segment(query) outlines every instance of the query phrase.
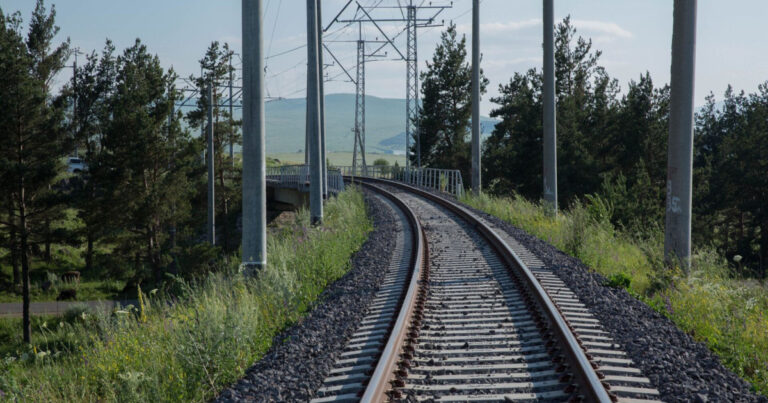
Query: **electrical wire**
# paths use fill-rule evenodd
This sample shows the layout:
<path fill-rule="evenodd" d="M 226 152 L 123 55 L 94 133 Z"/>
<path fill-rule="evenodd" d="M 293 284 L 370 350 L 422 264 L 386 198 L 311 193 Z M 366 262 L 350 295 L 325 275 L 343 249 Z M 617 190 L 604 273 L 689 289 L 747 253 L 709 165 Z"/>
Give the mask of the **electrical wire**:
<path fill-rule="evenodd" d="M 277 11 L 275 15 L 273 26 L 269 42 L 268 50 L 267 55 L 271 55 L 272 46 L 279 16 L 282 3 L 282 0 L 279 0 L 278 3 L 277 7 Z M 270 57 L 268 57 L 264 59 L 268 59 Z"/>

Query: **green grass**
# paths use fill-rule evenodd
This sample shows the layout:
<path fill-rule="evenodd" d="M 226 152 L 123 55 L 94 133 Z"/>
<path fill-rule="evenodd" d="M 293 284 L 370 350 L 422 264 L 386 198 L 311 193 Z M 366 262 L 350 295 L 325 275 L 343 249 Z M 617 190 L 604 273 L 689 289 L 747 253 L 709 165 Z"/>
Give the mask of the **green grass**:
<path fill-rule="evenodd" d="M 109 300 L 122 298 L 121 292 L 125 285 L 124 278 L 131 273 L 124 272 L 117 275 L 99 266 L 98 259 L 92 270 L 84 272 L 86 250 L 84 245 L 76 246 L 66 244 L 54 243 L 51 246 L 51 260 L 47 261 L 38 255 L 31 256 L 30 286 L 30 297 L 32 302 L 55 301 L 61 290 L 67 288 L 73 288 L 77 290 L 77 299 L 82 301 L 89 300 Z M 11 302 L 22 302 L 21 288 L 12 286 L 12 269 L 9 263 L 9 251 L 0 247 L 0 259 L 7 264 L 0 264 L 0 303 Z M 61 218 L 53 222 L 52 229 L 73 231 L 81 228 L 83 224 L 77 216 L 77 210 L 70 208 L 65 210 Z M 71 284 L 65 284 L 60 281 L 61 275 L 68 271 L 81 271 L 81 279 L 79 283 Z M 94 252 L 98 256 L 108 256 L 111 251 L 111 247 L 97 242 Z M 53 285 L 49 290 L 43 291 L 42 286 L 45 282 L 49 282 Z"/>
<path fill-rule="evenodd" d="M 670 318 L 682 329 L 699 341 L 706 343 L 721 359 L 726 366 L 751 383 L 756 391 L 768 396 L 768 286 L 762 281 L 732 278 L 726 261 L 708 248 L 697 250 L 694 254 L 690 273 L 686 276 L 677 270 L 666 268 L 663 262 L 663 234 L 660 228 L 648 229 L 644 236 L 628 234 L 616 229 L 609 221 L 609 212 L 600 198 L 591 198 L 587 204 L 576 204 L 567 211 L 561 211 L 556 217 L 548 214 L 541 204 L 531 202 L 519 196 L 504 198 L 468 194 L 461 200 L 469 205 L 498 217 L 546 241 L 570 255 L 578 258 L 588 266 L 608 279 L 606 286 L 622 287 Z"/>
<path fill-rule="evenodd" d="M 42 327 L 38 324 L 33 346 L 18 345 L 17 349 L 0 359 L 0 388 L 7 399 L 31 401 L 208 401 L 222 388 L 242 376 L 245 370 L 266 352 L 276 334 L 305 315 L 325 287 L 348 271 L 351 254 L 361 246 L 372 226 L 366 214 L 362 194 L 352 189 L 327 202 L 325 224 L 319 228 L 310 227 L 307 211 L 299 213 L 293 225 L 272 233 L 268 243 L 268 265 L 256 279 L 247 279 L 237 274 L 234 267 L 225 268 L 194 285 L 177 281 L 172 288 L 179 301 L 170 306 L 156 290 L 146 290 L 138 307 L 131 307 L 109 314 L 101 314 L 75 311 Z"/>

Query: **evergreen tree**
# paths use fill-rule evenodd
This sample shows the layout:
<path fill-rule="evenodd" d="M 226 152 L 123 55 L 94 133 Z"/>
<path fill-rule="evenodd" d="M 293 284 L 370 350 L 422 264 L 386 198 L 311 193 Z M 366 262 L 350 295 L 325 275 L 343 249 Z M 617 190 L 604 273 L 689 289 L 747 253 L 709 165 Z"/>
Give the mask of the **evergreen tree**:
<path fill-rule="evenodd" d="M 1 38 L 0 69 L 0 114 L 0 188 L 10 196 L 9 216 L 5 225 L 12 228 L 17 235 L 22 274 L 23 309 L 23 340 L 29 343 L 31 330 L 29 313 L 30 263 L 31 246 L 35 239 L 46 231 L 47 213 L 55 206 L 56 194 L 51 189 L 60 167 L 63 150 L 68 149 L 67 138 L 63 125 L 63 103 L 50 98 L 48 89 L 51 79 L 63 66 L 68 54 L 68 43 L 64 43 L 51 50 L 52 41 L 58 29 L 55 25 L 55 10 L 47 11 L 42 0 L 38 0 L 32 16 L 26 41 L 22 40 L 20 29 L 21 19 L 17 16 L 5 17 L 0 13 Z"/>
<path fill-rule="evenodd" d="M 413 123 L 420 137 L 421 157 L 422 166 L 427 167 L 460 169 L 463 178 L 468 178 L 471 164 L 469 131 L 471 115 L 471 79 L 472 69 L 466 59 L 466 36 L 458 40 L 455 24 L 451 24 L 441 35 L 441 41 L 435 50 L 432 61 L 427 63 L 427 70 L 421 73 L 422 89 L 422 104 L 419 108 L 419 113 Z M 417 143 L 414 137 L 411 149 L 411 163 L 416 164 Z M 485 93 L 488 81 L 481 73 L 481 94 Z"/>
<path fill-rule="evenodd" d="M 196 84 L 199 93 L 204 95 L 198 98 L 198 108 L 187 113 L 187 119 L 191 126 L 202 130 L 206 123 L 208 106 L 207 91 L 209 84 L 214 83 L 213 90 L 214 157 L 216 182 L 217 225 L 221 227 L 221 243 L 224 250 L 230 252 L 236 250 L 239 242 L 233 229 L 236 223 L 238 208 L 240 200 L 240 171 L 230 159 L 224 149 L 231 143 L 240 143 L 241 139 L 239 128 L 242 124 L 241 120 L 236 120 L 230 115 L 228 105 L 230 101 L 228 92 L 222 93 L 221 90 L 235 71 L 230 65 L 234 52 L 230 50 L 229 45 L 214 41 L 208 48 L 204 57 L 199 62 L 204 74 L 200 77 L 190 77 Z M 207 142 L 207 130 L 201 140 Z"/>
<path fill-rule="evenodd" d="M 85 225 L 81 231 L 86 243 L 85 262 L 85 269 L 90 270 L 93 266 L 95 244 L 108 226 L 109 217 L 102 214 L 100 192 L 100 187 L 98 182 L 99 174 L 93 175 L 92 171 L 100 169 L 97 156 L 104 147 L 103 141 L 105 129 L 109 126 L 112 117 L 108 102 L 115 92 L 116 60 L 114 56 L 114 45 L 108 39 L 100 57 L 95 52 L 87 56 L 86 63 L 75 70 L 77 85 L 65 90 L 72 100 L 74 115 L 71 122 L 74 142 L 85 147 L 85 159 L 88 164 L 82 176 L 73 178 L 74 189 L 72 196 L 73 205 L 78 207 L 78 215 Z"/>
<path fill-rule="evenodd" d="M 555 34 L 555 59 L 557 110 L 558 156 L 558 186 L 561 203 L 598 190 L 601 184 L 600 176 L 607 158 L 605 140 L 609 133 L 617 105 L 618 84 L 598 63 L 601 52 L 593 51 L 591 41 L 576 37 L 576 31 L 567 16 L 557 27 Z M 524 74 L 516 73 L 507 85 L 500 86 L 500 96 L 491 100 L 500 106 L 491 112 L 491 116 L 503 120 L 495 128 L 484 147 L 485 180 L 490 191 L 501 193 L 516 191 L 530 198 L 538 199 L 541 195 L 542 147 L 542 74 L 534 68 Z"/>
<path fill-rule="evenodd" d="M 115 91 L 108 104 L 113 116 L 104 131 L 103 149 L 95 159 L 95 166 L 92 173 L 105 192 L 100 202 L 103 216 L 111 217 L 109 241 L 116 244 L 115 252 L 127 260 L 133 259 L 138 281 L 145 277 L 142 268 L 147 267 L 156 281 L 160 279 L 171 260 L 168 228 L 174 223 L 184 220 L 189 214 L 189 199 L 192 193 L 188 173 L 200 149 L 192 143 L 187 132 L 181 130 L 179 114 L 171 114 L 177 94 L 174 85 L 176 73 L 162 69 L 158 57 L 150 54 L 138 39 L 133 46 L 125 50 L 117 60 Z"/>
<path fill-rule="evenodd" d="M 490 100 L 499 106 L 490 112 L 490 116 L 501 120 L 496 125 L 490 137 L 485 141 L 483 151 L 483 179 L 486 183 L 485 187 L 490 193 L 505 194 L 517 193 L 533 199 L 538 199 L 541 193 L 542 173 L 542 158 L 535 157 L 542 153 L 541 133 L 543 132 L 542 121 L 543 110 L 541 100 L 542 83 L 540 74 L 536 70 L 532 69 L 524 74 L 516 73 L 508 84 L 499 86 L 499 96 Z"/>

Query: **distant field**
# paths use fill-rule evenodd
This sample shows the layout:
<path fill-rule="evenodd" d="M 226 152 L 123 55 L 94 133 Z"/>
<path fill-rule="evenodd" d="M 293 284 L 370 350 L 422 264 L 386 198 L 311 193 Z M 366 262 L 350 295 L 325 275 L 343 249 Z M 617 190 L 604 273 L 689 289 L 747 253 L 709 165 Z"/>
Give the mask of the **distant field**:
<path fill-rule="evenodd" d="M 405 155 L 381 154 L 376 154 L 368 153 L 366 156 L 366 161 L 370 166 L 377 159 L 382 158 L 388 161 L 391 166 L 396 162 L 401 166 L 405 165 Z M 330 152 L 328 155 L 331 165 L 342 166 L 347 166 L 352 165 L 353 152 Z M 268 154 L 267 157 L 279 159 L 281 163 L 294 163 L 299 164 L 304 162 L 304 153 L 276 153 L 274 154 Z"/>

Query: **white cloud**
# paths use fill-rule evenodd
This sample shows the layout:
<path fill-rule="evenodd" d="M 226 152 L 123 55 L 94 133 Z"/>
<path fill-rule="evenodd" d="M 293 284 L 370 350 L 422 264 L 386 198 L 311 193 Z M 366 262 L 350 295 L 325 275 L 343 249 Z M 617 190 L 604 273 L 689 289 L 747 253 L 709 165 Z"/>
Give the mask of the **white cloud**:
<path fill-rule="evenodd" d="M 632 38 L 633 34 L 629 31 L 612 22 L 597 21 L 589 20 L 582 20 L 574 19 L 573 24 L 577 29 L 577 30 L 602 34 L 601 36 L 615 37 L 620 38 Z"/>
<path fill-rule="evenodd" d="M 598 36 L 602 39 L 611 38 L 632 38 L 634 35 L 629 31 L 625 29 L 613 22 L 575 19 L 571 21 L 578 31 L 582 32 L 588 36 Z M 528 19 L 529 20 L 504 22 L 481 23 L 481 34 L 500 35 L 536 28 L 540 28 L 542 24 L 542 20 L 538 18 Z M 470 34 L 471 30 L 471 24 L 462 24 L 457 26 L 458 32 Z M 596 35 L 587 35 L 591 33 Z"/>
<path fill-rule="evenodd" d="M 503 22 L 481 23 L 481 33 L 498 34 L 503 34 L 539 26 L 541 26 L 541 19 L 528 19 L 530 20 L 518 21 L 512 21 L 504 23 Z M 471 33 L 471 24 L 459 24 L 457 27 L 457 32 L 469 34 Z"/>
<path fill-rule="evenodd" d="M 492 33 L 507 33 L 536 27 L 540 27 L 542 23 L 541 19 L 531 19 L 523 21 L 513 21 L 505 23 L 491 23 L 481 24 L 482 32 Z"/>

